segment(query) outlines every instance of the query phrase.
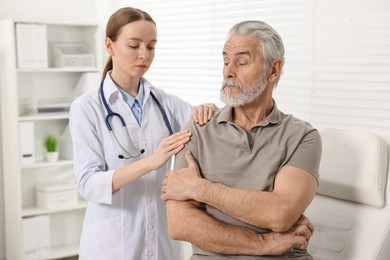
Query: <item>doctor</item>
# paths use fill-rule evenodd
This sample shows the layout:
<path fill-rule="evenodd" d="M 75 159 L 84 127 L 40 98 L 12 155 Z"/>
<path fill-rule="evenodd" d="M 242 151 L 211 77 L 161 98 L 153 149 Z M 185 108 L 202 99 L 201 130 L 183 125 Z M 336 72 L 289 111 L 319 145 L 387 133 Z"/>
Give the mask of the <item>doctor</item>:
<path fill-rule="evenodd" d="M 106 28 L 105 47 L 110 56 L 103 73 L 103 79 L 98 91 L 91 91 L 77 98 L 72 104 L 70 114 L 70 129 L 73 140 L 75 171 L 79 192 L 88 202 L 81 238 L 79 259 L 104 260 L 139 260 L 146 259 L 167 260 L 180 259 L 180 251 L 173 241 L 168 238 L 166 223 L 165 204 L 160 199 L 162 181 L 170 167 L 170 158 L 183 148 L 190 139 L 191 134 L 187 131 L 179 131 L 193 111 L 193 119 L 201 125 L 209 120 L 215 109 L 215 105 L 202 105 L 194 109 L 187 103 L 156 88 L 143 77 L 153 61 L 157 37 L 156 25 L 152 18 L 144 11 L 128 7 L 117 10 L 110 18 Z"/>

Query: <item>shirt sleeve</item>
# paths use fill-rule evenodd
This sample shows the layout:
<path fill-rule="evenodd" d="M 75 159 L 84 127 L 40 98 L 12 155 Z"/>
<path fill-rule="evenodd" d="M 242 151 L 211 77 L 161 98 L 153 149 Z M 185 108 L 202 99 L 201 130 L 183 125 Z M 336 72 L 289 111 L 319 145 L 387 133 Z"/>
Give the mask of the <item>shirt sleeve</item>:
<path fill-rule="evenodd" d="M 82 96 L 82 99 L 78 98 L 72 103 L 70 111 L 70 120 L 69 125 L 72 138 L 74 155 L 74 169 L 79 192 L 80 192 L 81 196 L 89 202 L 93 202 L 111 204 L 112 200 L 112 179 L 114 170 L 106 171 L 106 167 L 103 150 L 99 139 L 97 129 L 98 122 L 96 119 L 96 113 L 93 107 L 88 101 L 86 96 Z"/>
<path fill-rule="evenodd" d="M 191 132 L 192 134 L 191 138 L 189 142 L 185 144 L 185 146 L 180 152 L 176 154 L 174 164 L 174 169 L 178 169 L 188 167 L 188 164 L 185 158 L 185 154 L 188 150 L 189 151 L 191 152 L 197 164 L 199 165 L 198 147 L 197 142 L 198 144 L 198 135 L 196 129 L 195 124 L 192 119 L 189 119 L 183 127 L 183 130 L 187 130 Z"/>
<path fill-rule="evenodd" d="M 304 135 L 301 140 L 298 146 L 290 159 L 287 164 L 288 165 L 302 169 L 310 173 L 319 181 L 319 167 L 321 158 L 322 150 L 322 145 L 321 138 L 317 130 L 313 129 Z"/>

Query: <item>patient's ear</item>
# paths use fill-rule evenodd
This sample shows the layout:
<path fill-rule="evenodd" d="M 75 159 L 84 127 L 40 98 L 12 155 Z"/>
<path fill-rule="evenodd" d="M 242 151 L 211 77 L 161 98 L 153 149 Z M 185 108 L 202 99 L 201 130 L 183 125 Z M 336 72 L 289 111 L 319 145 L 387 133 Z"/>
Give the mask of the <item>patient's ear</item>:
<path fill-rule="evenodd" d="M 281 71 L 282 63 L 281 59 L 276 59 L 272 61 L 270 65 L 270 72 L 271 70 L 269 77 L 269 81 L 272 82 L 276 82 L 279 77 L 280 77 Z"/>

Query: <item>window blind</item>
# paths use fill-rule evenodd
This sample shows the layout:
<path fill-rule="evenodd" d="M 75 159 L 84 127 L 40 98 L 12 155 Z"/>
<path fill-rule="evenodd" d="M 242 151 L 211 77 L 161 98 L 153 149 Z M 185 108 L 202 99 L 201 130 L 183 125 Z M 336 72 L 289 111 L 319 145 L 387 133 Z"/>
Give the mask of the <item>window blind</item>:
<path fill-rule="evenodd" d="M 290 113 L 313 124 L 316 128 L 332 127 L 373 132 L 381 135 L 390 136 L 390 3 L 386 0 L 331 0 L 327 1 L 311 0 L 249 0 L 243 1 L 221 0 L 189 0 L 185 1 L 169 0 L 144 1 L 140 0 L 117 0 L 115 7 L 132 6 L 146 10 L 156 21 L 158 29 L 158 41 L 155 60 L 146 76 L 154 85 L 195 105 L 208 102 L 223 106 L 219 99 L 219 92 L 222 80 L 222 50 L 226 35 L 231 26 L 240 21 L 253 19 L 266 21 L 282 35 L 286 50 L 286 61 L 282 76 L 278 86 L 274 91 L 274 96 L 279 108 L 286 113 Z"/>

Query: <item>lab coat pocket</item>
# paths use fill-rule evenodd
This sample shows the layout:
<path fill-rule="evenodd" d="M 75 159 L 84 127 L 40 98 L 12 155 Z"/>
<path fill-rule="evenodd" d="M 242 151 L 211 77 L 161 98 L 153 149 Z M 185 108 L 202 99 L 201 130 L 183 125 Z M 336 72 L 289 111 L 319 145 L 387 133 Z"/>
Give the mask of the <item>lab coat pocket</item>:
<path fill-rule="evenodd" d="M 115 217 L 109 218 L 85 225 L 83 229 L 82 236 L 80 244 L 80 251 L 79 260 L 103 260 L 114 259 L 118 260 L 123 259 L 123 237 L 121 229 L 121 219 L 120 215 Z"/>

